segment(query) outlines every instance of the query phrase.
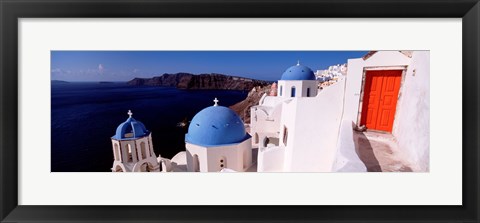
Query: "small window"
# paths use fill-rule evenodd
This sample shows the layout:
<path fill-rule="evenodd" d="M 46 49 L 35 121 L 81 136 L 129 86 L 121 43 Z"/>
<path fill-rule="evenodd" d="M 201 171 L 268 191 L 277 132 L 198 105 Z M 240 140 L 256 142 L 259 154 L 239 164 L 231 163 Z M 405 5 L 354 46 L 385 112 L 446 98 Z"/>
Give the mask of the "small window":
<path fill-rule="evenodd" d="M 147 152 L 145 142 L 141 142 L 140 144 L 141 150 L 141 155 L 142 159 L 146 159 L 147 157 Z"/>
<path fill-rule="evenodd" d="M 295 97 L 295 92 L 296 94 L 295 90 L 296 90 L 294 86 L 291 88 L 291 97 Z"/>
<path fill-rule="evenodd" d="M 287 146 L 288 134 L 288 130 L 286 126 L 284 126 L 283 137 L 283 142 L 285 146 Z"/>
<path fill-rule="evenodd" d="M 307 97 L 310 97 L 310 88 L 307 88 Z"/>
<path fill-rule="evenodd" d="M 134 136 L 134 134 L 132 133 L 126 133 L 125 135 L 124 133 L 124 138 L 133 138 Z"/>
<path fill-rule="evenodd" d="M 248 155 L 249 157 L 249 153 L 247 151 L 249 150 L 245 149 L 243 152 L 243 167 L 244 169 L 248 168 L 250 163 L 248 162 L 250 161 Z"/>
<path fill-rule="evenodd" d="M 193 156 L 193 172 L 200 172 L 200 167 L 199 158 L 197 154 L 196 154 L 194 155 Z"/>
<path fill-rule="evenodd" d="M 226 168 L 227 163 L 225 162 L 227 162 L 226 157 L 222 157 L 224 156 L 220 157 L 219 164 L 220 168 Z"/>
<path fill-rule="evenodd" d="M 120 154 L 118 144 L 115 143 L 114 146 L 114 153 L 115 159 L 116 161 L 120 161 Z"/>
<path fill-rule="evenodd" d="M 127 155 L 128 153 L 127 157 L 128 156 L 127 160 L 129 160 L 126 162 L 132 162 L 133 160 L 133 153 L 132 148 L 130 144 L 127 144 Z"/>
<path fill-rule="evenodd" d="M 282 96 L 283 86 L 281 84 L 280 89 L 279 97 L 280 96 Z"/>
<path fill-rule="evenodd" d="M 266 148 L 270 141 L 269 138 L 265 137 L 263 141 L 263 146 Z"/>

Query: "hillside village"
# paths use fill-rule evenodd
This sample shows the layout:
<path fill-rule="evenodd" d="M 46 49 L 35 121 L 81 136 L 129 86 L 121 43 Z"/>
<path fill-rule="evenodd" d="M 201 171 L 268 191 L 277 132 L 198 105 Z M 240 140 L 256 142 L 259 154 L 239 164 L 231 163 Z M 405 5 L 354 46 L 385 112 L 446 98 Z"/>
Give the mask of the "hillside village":
<path fill-rule="evenodd" d="M 279 75 L 279 80 L 271 85 L 253 88 L 245 100 L 228 108 L 221 105 L 221 98 L 212 98 L 212 105 L 198 112 L 191 121 L 185 139 L 186 151 L 182 151 L 170 159 L 155 154 L 150 133 L 144 124 L 133 118 L 133 113 L 129 111 L 127 120 L 119 125 L 111 140 L 114 157 L 112 172 L 148 171 L 153 172 L 346 172 L 429 172 L 429 64 L 430 56 L 428 51 L 371 51 L 363 57 L 349 59 L 346 64 L 334 65 L 325 70 L 314 71 L 298 62 Z"/>

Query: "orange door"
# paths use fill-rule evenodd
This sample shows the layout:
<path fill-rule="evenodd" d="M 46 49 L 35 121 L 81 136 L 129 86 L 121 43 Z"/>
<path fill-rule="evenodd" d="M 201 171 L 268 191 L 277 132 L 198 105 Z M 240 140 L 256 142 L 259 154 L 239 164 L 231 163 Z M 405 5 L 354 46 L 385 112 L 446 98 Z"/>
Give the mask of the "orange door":
<path fill-rule="evenodd" d="M 364 89 L 364 94 L 361 118 L 361 125 L 365 125 L 369 129 L 391 132 L 392 131 L 395 114 L 398 95 L 400 87 L 402 70 L 382 70 L 380 71 L 367 71 Z"/>

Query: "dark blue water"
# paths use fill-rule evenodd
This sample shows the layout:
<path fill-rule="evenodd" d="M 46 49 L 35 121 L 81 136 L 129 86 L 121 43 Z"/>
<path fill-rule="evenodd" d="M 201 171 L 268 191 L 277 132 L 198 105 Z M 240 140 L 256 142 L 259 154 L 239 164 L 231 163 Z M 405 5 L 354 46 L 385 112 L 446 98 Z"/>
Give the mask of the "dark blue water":
<path fill-rule="evenodd" d="M 185 150 L 184 138 L 187 128 L 180 128 L 175 125 L 186 117 L 190 121 L 195 114 L 205 107 L 213 105 L 213 100 L 216 96 L 220 101 L 219 105 L 230 106 L 244 99 L 247 93 L 238 91 L 212 90 L 181 90 L 174 88 L 138 86 L 131 86 L 121 83 L 102 84 L 96 83 L 67 83 L 63 84 L 52 84 L 52 121 L 51 125 L 52 141 L 52 159 L 51 168 L 52 172 L 109 172 L 113 162 L 111 138 L 115 133 L 117 126 L 128 118 L 127 111 L 132 110 L 135 119 L 144 123 L 147 129 L 151 131 L 154 149 L 156 154 L 160 154 L 164 157 L 171 158 L 177 153 Z"/>

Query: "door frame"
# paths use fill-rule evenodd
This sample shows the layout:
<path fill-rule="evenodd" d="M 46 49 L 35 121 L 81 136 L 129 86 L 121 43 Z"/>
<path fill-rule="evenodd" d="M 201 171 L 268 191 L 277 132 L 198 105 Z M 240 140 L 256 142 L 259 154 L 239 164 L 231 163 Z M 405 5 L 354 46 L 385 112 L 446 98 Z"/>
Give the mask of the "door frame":
<path fill-rule="evenodd" d="M 400 70 L 402 71 L 401 76 L 400 87 L 397 99 L 397 102 L 395 110 L 394 119 L 392 130 L 392 135 L 394 131 L 396 126 L 396 122 L 395 122 L 397 114 L 397 110 L 401 97 L 406 73 L 408 66 L 404 65 L 406 66 L 380 66 L 364 67 L 363 69 L 362 76 L 362 80 L 359 101 L 356 125 L 357 129 L 361 127 L 361 122 L 363 105 L 364 97 L 364 91 L 366 79 L 366 75 L 368 71 L 389 70 Z M 372 131 L 376 131 L 383 132 L 385 131 L 377 130 L 369 130 Z"/>

